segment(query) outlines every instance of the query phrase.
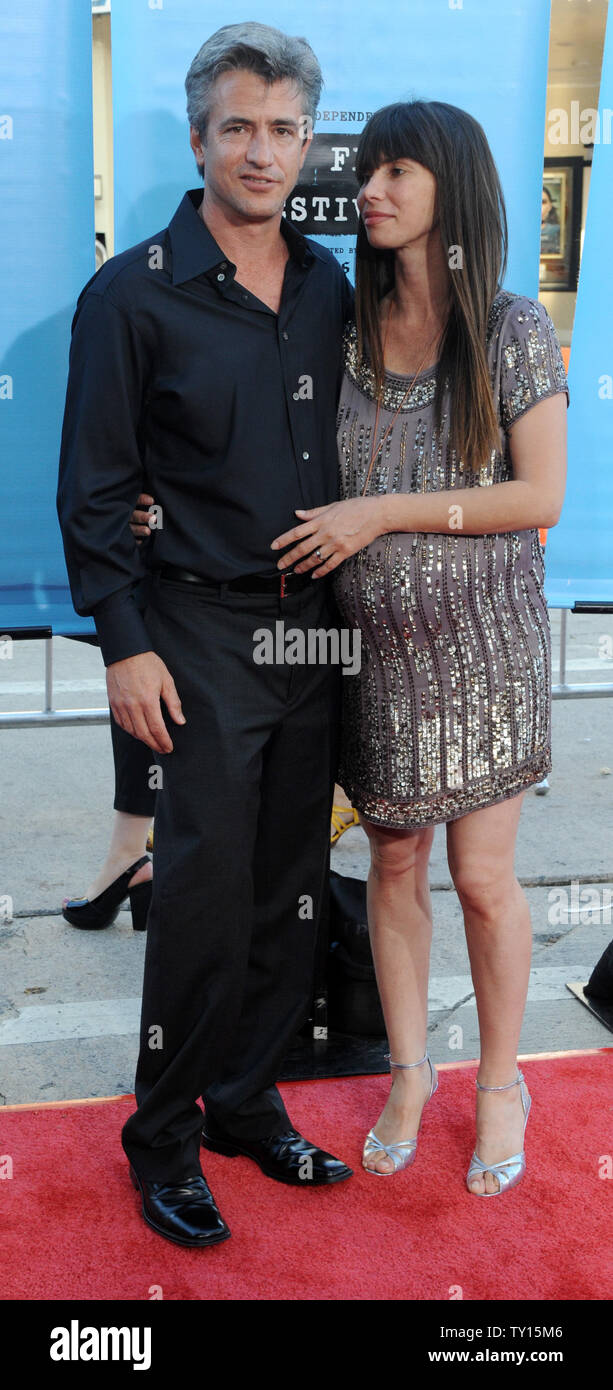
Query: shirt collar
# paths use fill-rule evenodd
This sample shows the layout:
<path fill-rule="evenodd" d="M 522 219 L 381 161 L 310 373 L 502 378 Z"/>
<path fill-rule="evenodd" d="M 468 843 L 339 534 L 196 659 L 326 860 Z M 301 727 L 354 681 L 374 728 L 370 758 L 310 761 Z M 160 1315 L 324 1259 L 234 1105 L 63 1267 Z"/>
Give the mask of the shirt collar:
<path fill-rule="evenodd" d="M 230 267 L 231 263 L 215 240 L 199 213 L 198 209 L 202 200 L 203 191 L 201 187 L 186 192 L 168 226 L 172 252 L 172 284 L 179 284 L 215 269 L 222 263 Z M 281 222 L 281 232 L 285 239 L 291 256 L 302 266 L 307 266 L 318 253 L 317 245 L 308 242 L 283 216 Z"/>

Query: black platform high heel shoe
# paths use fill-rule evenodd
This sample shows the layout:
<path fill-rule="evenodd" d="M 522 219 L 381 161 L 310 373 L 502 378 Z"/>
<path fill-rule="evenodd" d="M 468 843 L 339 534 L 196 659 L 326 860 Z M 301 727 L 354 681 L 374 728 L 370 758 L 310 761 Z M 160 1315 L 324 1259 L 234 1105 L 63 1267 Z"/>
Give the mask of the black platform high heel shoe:
<path fill-rule="evenodd" d="M 73 926 L 85 929 L 103 929 L 114 922 L 125 899 L 129 897 L 134 930 L 141 931 L 146 929 L 148 912 L 152 893 L 152 880 L 143 881 L 129 888 L 129 881 L 140 868 L 151 861 L 149 856 L 145 855 L 134 863 L 100 894 L 92 900 L 86 899 L 67 900 L 62 910 L 64 918 Z"/>

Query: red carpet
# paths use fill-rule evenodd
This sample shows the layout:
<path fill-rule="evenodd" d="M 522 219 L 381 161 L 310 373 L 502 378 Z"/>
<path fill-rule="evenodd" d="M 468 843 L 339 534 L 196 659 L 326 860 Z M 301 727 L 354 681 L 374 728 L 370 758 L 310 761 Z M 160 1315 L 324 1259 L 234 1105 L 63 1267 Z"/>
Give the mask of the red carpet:
<path fill-rule="evenodd" d="M 611 1181 L 603 1176 L 603 1157 L 612 1151 L 611 1080 L 613 1050 L 548 1056 L 521 1063 L 534 1101 L 527 1129 L 527 1175 L 515 1191 L 489 1201 L 470 1196 L 463 1183 L 472 1149 L 475 1063 L 441 1068 L 439 1089 L 425 1115 L 415 1166 L 391 1179 L 370 1177 L 360 1166 L 361 1142 L 383 1105 L 390 1081 L 384 1076 L 283 1084 L 281 1088 L 295 1127 L 349 1162 L 356 1176 L 335 1188 L 306 1191 L 285 1187 L 266 1178 L 248 1158 L 229 1159 L 202 1151 L 204 1171 L 233 1234 L 230 1241 L 204 1252 L 175 1247 L 144 1226 L 119 1139 L 120 1125 L 133 1108 L 133 1098 L 1 1110 L 0 1152 L 13 1158 L 13 1179 L 2 1181 L 1 1299 L 79 1299 L 148 1300 L 155 1285 L 166 1300 L 448 1300 L 453 1292 L 467 1300 L 608 1300 L 613 1294 L 611 1246 Z"/>

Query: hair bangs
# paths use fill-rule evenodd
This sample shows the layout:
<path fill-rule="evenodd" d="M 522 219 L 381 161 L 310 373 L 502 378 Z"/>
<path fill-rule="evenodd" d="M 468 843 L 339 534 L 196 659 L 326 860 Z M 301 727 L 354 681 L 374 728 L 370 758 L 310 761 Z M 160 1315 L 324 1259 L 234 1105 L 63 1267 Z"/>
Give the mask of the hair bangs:
<path fill-rule="evenodd" d="M 431 169 L 431 159 L 421 130 L 417 112 L 411 105 L 402 103 L 390 105 L 381 109 L 371 117 L 361 136 L 356 161 L 356 175 L 361 184 L 380 165 L 402 158 L 411 159 Z"/>

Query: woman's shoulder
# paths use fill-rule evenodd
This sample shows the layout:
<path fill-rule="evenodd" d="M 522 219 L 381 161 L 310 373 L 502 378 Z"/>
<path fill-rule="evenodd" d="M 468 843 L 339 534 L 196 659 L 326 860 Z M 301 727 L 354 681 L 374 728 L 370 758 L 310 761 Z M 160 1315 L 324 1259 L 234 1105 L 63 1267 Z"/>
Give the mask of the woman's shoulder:
<path fill-rule="evenodd" d="M 344 329 L 342 347 L 345 375 L 355 382 L 363 384 L 370 379 L 371 374 L 368 360 L 361 361 L 358 348 L 358 335 L 356 322 L 351 318 L 346 324 Z"/>
<path fill-rule="evenodd" d="M 500 331 L 504 325 L 505 331 L 526 324 L 525 332 L 532 328 L 542 331 L 550 326 L 551 322 L 545 306 L 539 301 L 524 295 L 501 288 L 495 295 L 490 307 L 487 323 L 486 338 L 487 344 L 491 346 L 499 339 Z M 343 337 L 343 355 L 345 366 L 350 376 L 356 377 L 359 373 L 357 324 L 354 319 L 349 319 L 345 327 Z"/>
<path fill-rule="evenodd" d="M 488 325 L 488 354 L 496 396 L 499 401 L 502 423 L 506 431 L 531 406 L 548 396 L 563 392 L 569 397 L 566 369 L 554 324 L 544 304 L 527 296 L 501 290 L 492 303 Z"/>
<path fill-rule="evenodd" d="M 509 330 L 517 330 L 523 328 L 524 333 L 532 329 L 540 331 L 549 326 L 549 316 L 545 307 L 541 302 L 524 295 L 505 290 L 499 290 L 493 300 L 489 311 L 486 337 L 489 345 L 497 342 L 504 327 L 505 337 Z"/>
<path fill-rule="evenodd" d="M 350 346 L 354 343 L 357 347 L 357 326 L 354 319 L 349 319 L 346 324 L 343 335 L 343 347 L 345 351 L 348 351 Z"/>
<path fill-rule="evenodd" d="M 354 320 L 349 320 L 344 328 L 342 349 L 343 355 L 343 394 L 348 389 L 356 388 L 360 395 L 372 403 L 376 400 L 375 382 L 367 349 L 361 357 L 359 349 L 357 326 Z"/>

